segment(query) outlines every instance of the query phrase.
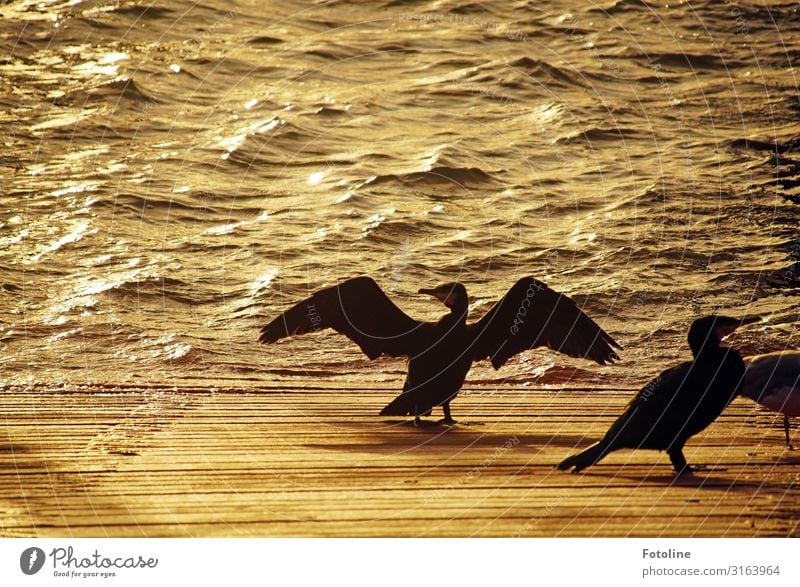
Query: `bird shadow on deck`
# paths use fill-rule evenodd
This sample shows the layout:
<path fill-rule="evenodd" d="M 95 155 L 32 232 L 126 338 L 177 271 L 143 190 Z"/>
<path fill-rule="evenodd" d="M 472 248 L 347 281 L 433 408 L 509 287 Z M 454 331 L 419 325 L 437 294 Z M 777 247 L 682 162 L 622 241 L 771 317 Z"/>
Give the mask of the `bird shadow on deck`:
<path fill-rule="evenodd" d="M 504 448 L 524 449 L 532 454 L 541 453 L 542 447 L 554 446 L 571 448 L 581 441 L 582 436 L 555 436 L 547 434 L 535 435 L 490 433 L 477 430 L 471 430 L 464 426 L 447 427 L 443 426 L 418 428 L 403 425 L 388 432 L 384 432 L 367 429 L 357 437 L 364 442 L 340 443 L 307 443 L 303 445 L 308 448 L 359 453 L 381 454 L 412 451 L 418 449 L 422 451 L 428 450 L 432 447 L 450 448 L 457 452 L 467 449 L 497 450 Z"/>
<path fill-rule="evenodd" d="M 29 451 L 25 446 L 21 445 L 9 444 L 0 444 L 0 454 L 16 454 L 25 453 Z"/>
<path fill-rule="evenodd" d="M 779 457 L 775 464 L 794 465 L 800 465 L 800 455 L 783 455 Z"/>
<path fill-rule="evenodd" d="M 45 462 L 36 456 L 36 451 L 31 449 L 27 446 L 20 444 L 5 444 L 0 446 L 0 472 L 11 471 L 18 471 L 16 472 L 45 468 Z"/>
<path fill-rule="evenodd" d="M 676 476 L 671 470 L 667 460 L 662 464 L 659 460 L 645 466 L 652 469 L 654 473 L 633 474 L 632 471 L 642 471 L 642 464 L 600 464 L 574 475 L 597 481 L 604 478 L 610 481 L 617 479 L 635 483 L 640 486 L 650 486 L 661 485 L 677 487 L 728 491 L 751 495 L 762 491 L 782 493 L 796 486 L 795 475 L 789 468 L 800 463 L 800 455 L 788 457 L 781 455 L 772 463 L 765 466 L 771 470 L 766 477 L 753 477 L 764 472 L 765 463 L 720 462 L 715 464 L 705 465 L 701 462 L 695 462 L 693 474 Z"/>
<path fill-rule="evenodd" d="M 603 479 L 625 481 L 619 485 L 629 486 L 633 483 L 640 487 L 646 487 L 665 486 L 713 490 L 717 491 L 721 489 L 747 494 L 753 493 L 753 489 L 770 488 L 770 485 L 759 482 L 738 480 L 730 478 L 716 476 L 712 473 L 726 471 L 726 467 L 713 467 L 709 470 L 698 470 L 694 474 L 678 476 L 671 474 L 662 473 L 641 475 L 619 474 L 620 469 L 615 467 L 613 472 L 606 474 L 599 470 L 586 471 L 577 475 L 593 481 Z"/>

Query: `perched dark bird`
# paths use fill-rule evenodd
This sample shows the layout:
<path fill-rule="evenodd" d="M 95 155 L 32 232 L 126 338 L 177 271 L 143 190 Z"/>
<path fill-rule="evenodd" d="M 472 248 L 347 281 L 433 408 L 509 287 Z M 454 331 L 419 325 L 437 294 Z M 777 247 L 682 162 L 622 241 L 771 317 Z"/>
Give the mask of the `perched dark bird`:
<path fill-rule="evenodd" d="M 784 416 L 784 426 L 787 448 L 792 449 L 790 438 L 790 417 L 800 416 L 800 351 L 783 351 L 744 358 L 746 369 L 744 381 L 741 391 L 741 395 L 745 396 L 774 411 L 781 412 Z"/>
<path fill-rule="evenodd" d="M 580 471 L 598 462 L 610 452 L 624 448 L 666 450 L 677 474 L 692 471 L 682 452 L 687 440 L 704 429 L 717 418 L 738 392 L 745 372 L 745 364 L 736 350 L 719 345 L 721 341 L 739 326 L 759 321 L 758 316 L 740 320 L 721 316 L 707 316 L 694 321 L 689 330 L 688 341 L 695 360 L 685 362 L 666 370 L 640 390 L 628 405 L 624 413 L 614 422 L 602 440 L 580 453 L 566 459 L 558 465 L 558 469 Z"/>
<path fill-rule="evenodd" d="M 432 295 L 443 302 L 451 311 L 434 324 L 414 320 L 397 307 L 370 277 L 358 277 L 319 291 L 290 309 L 262 328 L 259 342 L 271 343 L 288 336 L 331 328 L 353 340 L 371 360 L 383 355 L 408 357 L 408 371 L 402 393 L 381 411 L 381 415 L 414 416 L 416 424 L 421 424 L 420 417 L 430 415 L 433 407 L 442 405 L 445 423 L 453 423 L 449 405 L 460 389 L 473 361 L 489 359 L 497 370 L 511 357 L 525 350 L 545 346 L 573 357 L 588 358 L 602 365 L 620 359 L 612 347 L 622 348 L 568 297 L 554 291 L 538 280 L 529 277 L 519 280 L 495 306 L 477 322 L 467 325 L 468 297 L 465 287 L 459 283 L 450 283 L 431 289 L 420 289 L 419 293 Z"/>

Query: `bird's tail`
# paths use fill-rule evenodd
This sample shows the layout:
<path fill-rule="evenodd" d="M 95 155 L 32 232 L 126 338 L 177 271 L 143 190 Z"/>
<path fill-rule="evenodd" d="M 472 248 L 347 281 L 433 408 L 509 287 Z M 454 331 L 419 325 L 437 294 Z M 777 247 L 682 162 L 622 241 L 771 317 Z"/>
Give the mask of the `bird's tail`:
<path fill-rule="evenodd" d="M 578 472 L 586 468 L 595 464 L 603 458 L 609 451 L 609 447 L 604 441 L 600 441 L 583 451 L 564 460 L 556 466 L 560 470 L 566 470 L 573 469 L 573 472 Z"/>
<path fill-rule="evenodd" d="M 400 416 L 413 415 L 413 406 L 406 393 L 402 393 L 380 411 L 380 415 L 385 416 Z"/>

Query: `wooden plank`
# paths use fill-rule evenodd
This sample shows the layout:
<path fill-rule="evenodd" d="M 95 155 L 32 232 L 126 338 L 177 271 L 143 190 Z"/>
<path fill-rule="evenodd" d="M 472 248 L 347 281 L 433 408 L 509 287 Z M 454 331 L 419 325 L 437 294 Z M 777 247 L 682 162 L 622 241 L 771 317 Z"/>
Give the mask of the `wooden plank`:
<path fill-rule="evenodd" d="M 688 462 L 711 467 L 690 478 L 675 479 L 666 455 L 649 451 L 619 451 L 581 475 L 556 472 L 554 464 L 602 435 L 634 390 L 591 391 L 471 387 L 454 402 L 454 414 L 464 422 L 455 427 L 416 428 L 398 419 L 386 419 L 375 415 L 395 391 L 366 385 L 354 392 L 317 385 L 312 389 L 276 383 L 262 387 L 78 386 L 7 388 L 0 396 L 0 534 L 4 536 L 713 536 L 800 536 L 800 454 L 783 449 L 782 419 L 741 398 L 715 423 L 686 446 Z"/>

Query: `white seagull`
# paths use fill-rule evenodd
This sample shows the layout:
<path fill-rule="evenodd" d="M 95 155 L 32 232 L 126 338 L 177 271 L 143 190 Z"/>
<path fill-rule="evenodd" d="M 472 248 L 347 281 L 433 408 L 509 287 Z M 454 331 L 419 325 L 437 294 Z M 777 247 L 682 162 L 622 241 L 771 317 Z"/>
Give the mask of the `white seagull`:
<path fill-rule="evenodd" d="M 744 358 L 746 369 L 744 381 L 740 393 L 745 396 L 770 409 L 783 414 L 787 448 L 792 449 L 789 433 L 791 417 L 800 416 L 800 351 L 782 351 Z"/>

